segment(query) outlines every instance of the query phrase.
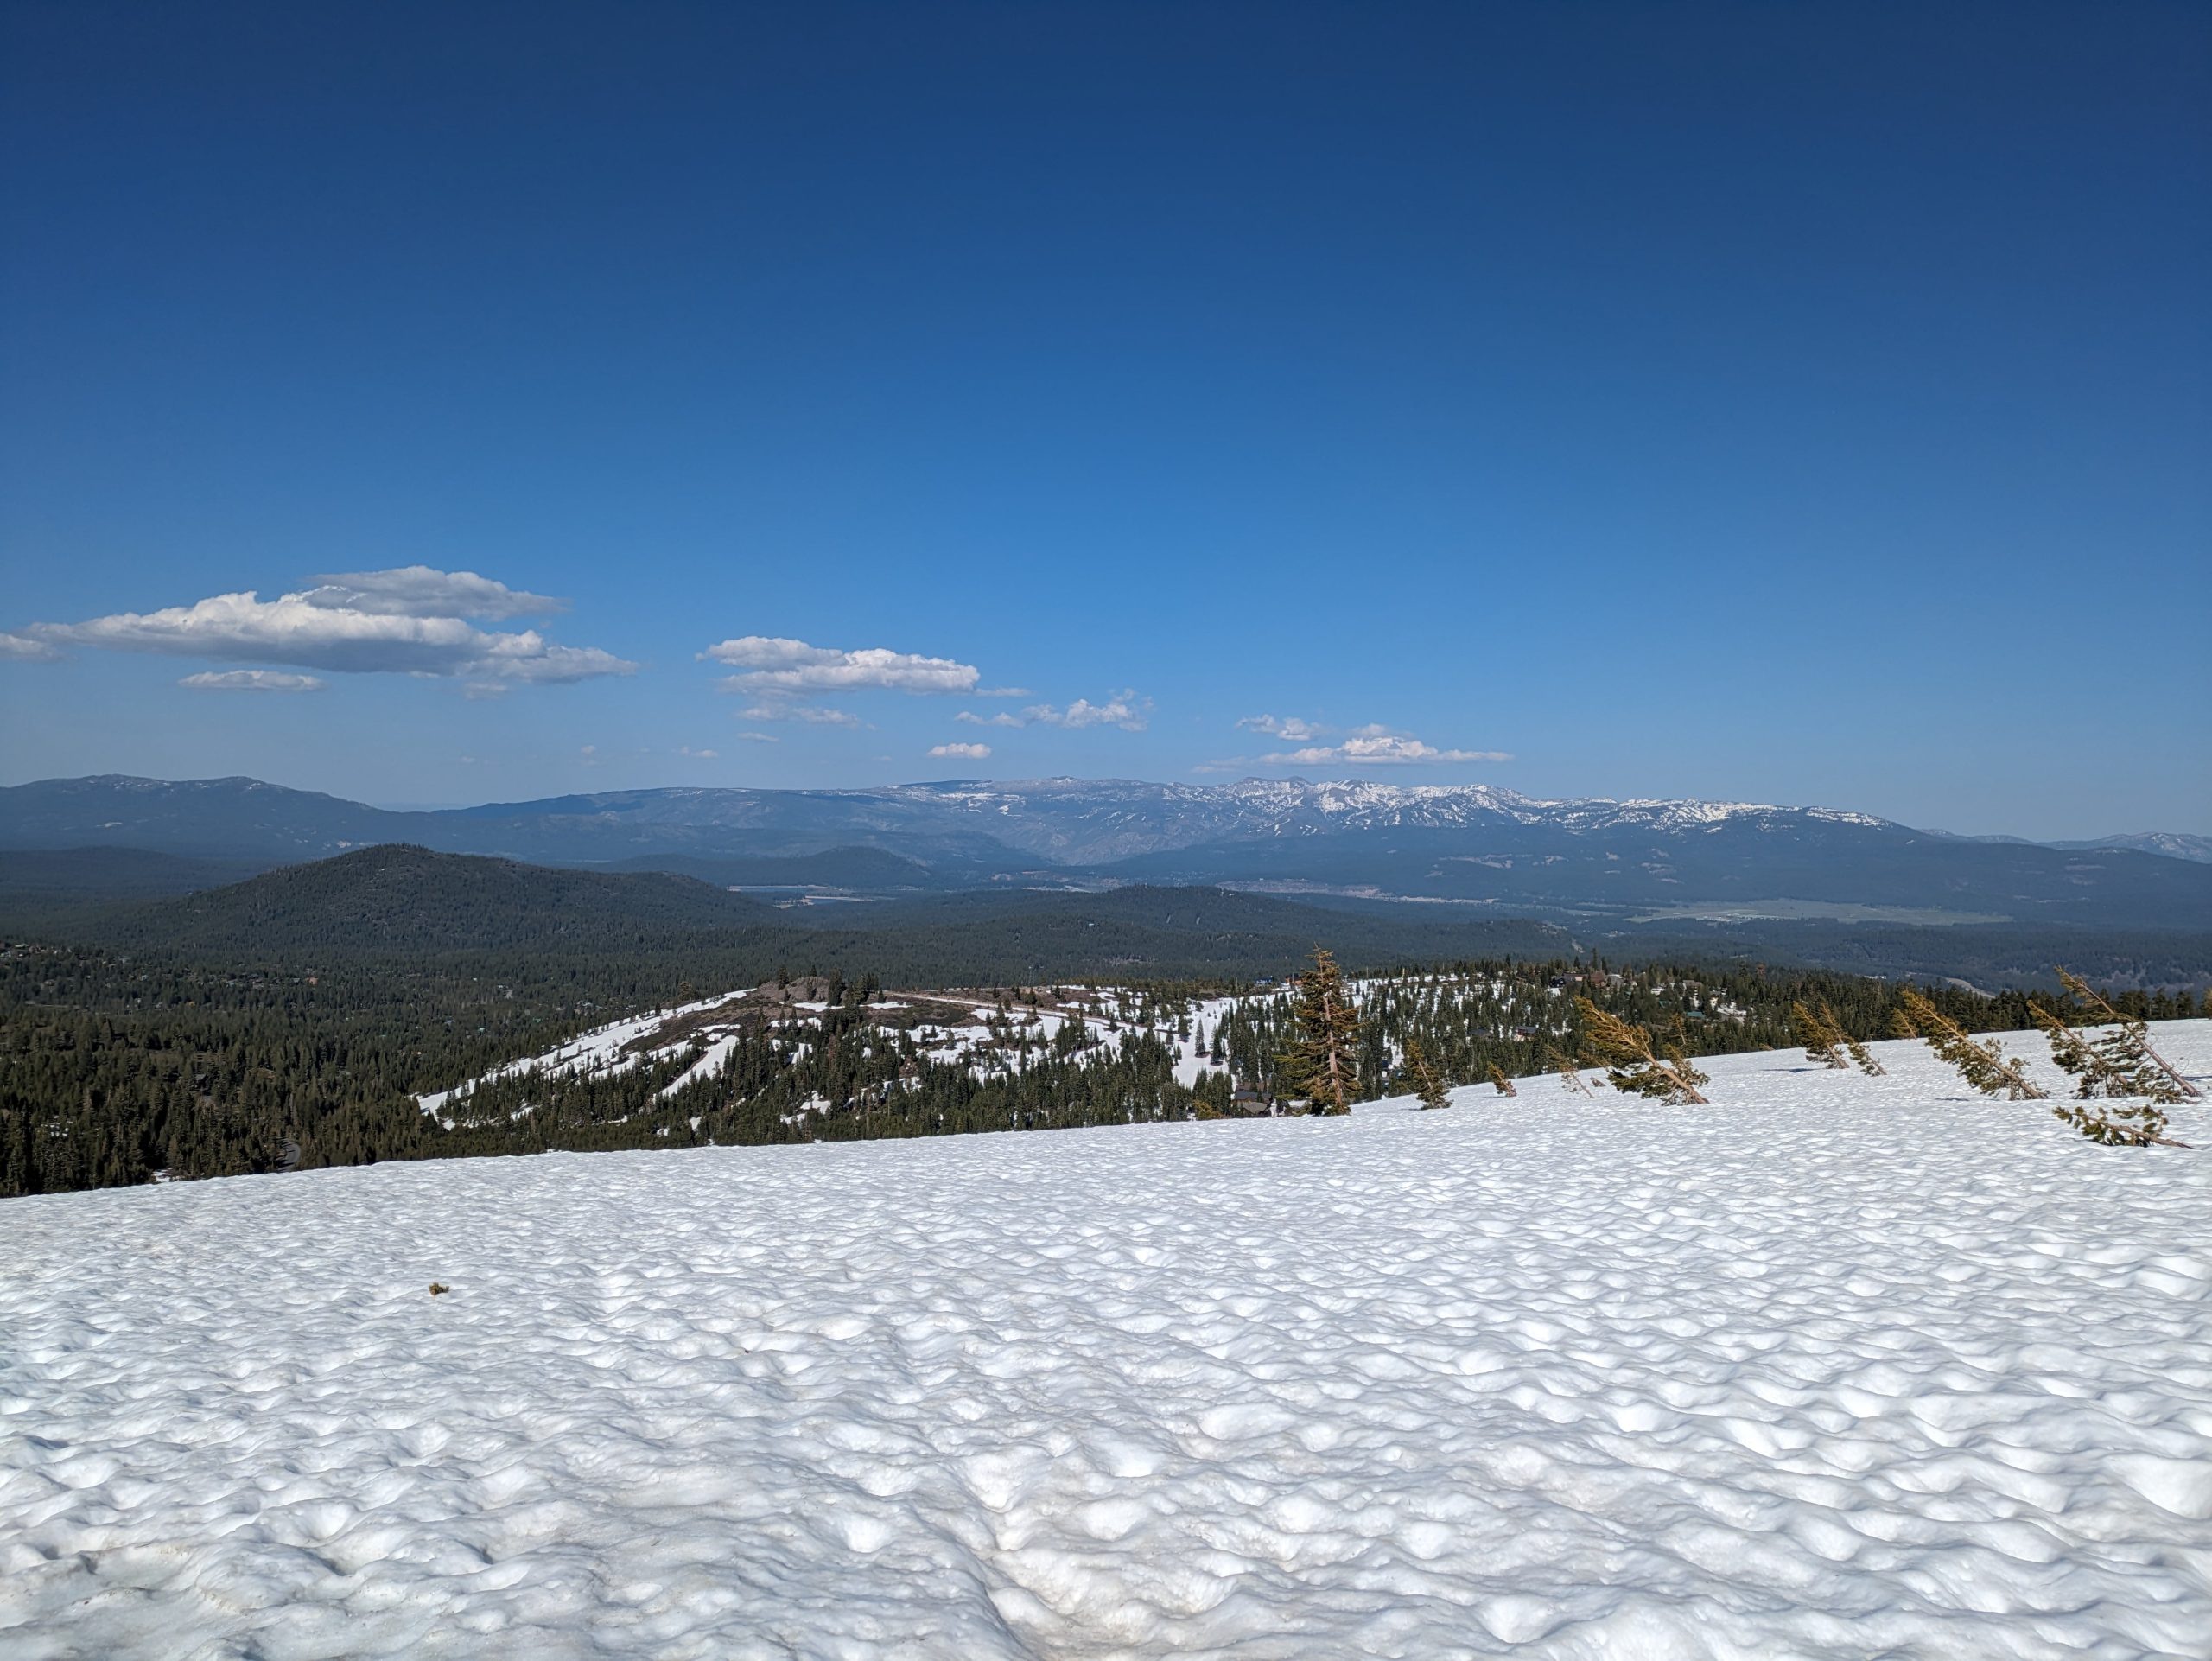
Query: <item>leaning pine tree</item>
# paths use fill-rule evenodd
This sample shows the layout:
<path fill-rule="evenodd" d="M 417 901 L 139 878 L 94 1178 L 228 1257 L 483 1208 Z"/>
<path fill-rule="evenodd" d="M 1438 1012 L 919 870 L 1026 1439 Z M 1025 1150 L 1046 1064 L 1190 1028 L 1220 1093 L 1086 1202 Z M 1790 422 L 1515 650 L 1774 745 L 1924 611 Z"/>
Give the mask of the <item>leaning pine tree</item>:
<path fill-rule="evenodd" d="M 2202 1091 L 2150 1045 L 2147 1021 L 2119 1011 L 2084 981 L 2060 966 L 2056 971 L 2071 1004 L 2080 1010 L 2083 1022 L 2108 1029 L 2094 1043 L 2095 1053 L 2123 1088 L 2115 1093 L 2141 1095 L 2170 1105 L 2201 1098 Z"/>
<path fill-rule="evenodd" d="M 1853 1064 L 1870 1076 L 1883 1076 L 1886 1070 L 1864 1043 L 1849 1034 L 1826 999 L 1808 1003 L 1801 1001 L 1791 1003 L 1792 1024 L 1809 1059 L 1832 1068 L 1846 1070 Z"/>
<path fill-rule="evenodd" d="M 1655 1042 L 1651 1034 L 1579 996 L 1574 1002 L 1581 1023 L 1586 1049 L 1595 1064 L 1606 1066 L 1608 1079 L 1616 1088 L 1677 1104 L 1705 1104 L 1707 1101 L 1697 1087 L 1709 1081 L 1707 1076 L 1691 1066 L 1679 1042 Z"/>
<path fill-rule="evenodd" d="M 1494 1061 L 1488 1067 L 1489 1079 L 1497 1094 L 1503 1097 L 1514 1097 L 1517 1095 L 1514 1080 L 1504 1073 Z"/>
<path fill-rule="evenodd" d="M 1901 1012 L 1918 1036 L 1925 1038 L 1936 1056 L 1957 1070 L 1970 1086 L 1987 1095 L 2005 1094 L 2011 1099 L 2048 1099 L 2048 1093 L 2028 1079 L 2023 1061 L 2005 1055 L 1997 1041 L 1974 1039 L 1916 989 L 1907 985 L 1899 991 Z"/>
<path fill-rule="evenodd" d="M 1842 1036 L 1829 1019 L 1825 1018 L 1825 1012 L 1799 1000 L 1790 1005 L 1790 1018 L 1795 1036 L 1803 1045 L 1808 1059 L 1831 1069 L 1847 1070 L 1850 1064 L 1843 1050 Z"/>
<path fill-rule="evenodd" d="M 2174 1072 L 2148 1045 L 2146 1024 L 2122 1015 L 2084 983 L 2061 969 L 2058 972 L 2068 996 L 2053 1009 L 2031 1001 L 2030 1012 L 2049 1038 L 2056 1064 L 2075 1079 L 2079 1103 L 2054 1105 L 2053 1115 L 2093 1141 L 2107 1146 L 2183 1145 L 2166 1136 L 2165 1108 L 2197 1093 L 2192 1083 Z M 2101 1034 L 2083 1031 L 2102 1027 Z"/>
<path fill-rule="evenodd" d="M 1357 1052 L 1361 1033 L 1361 1023 L 1344 985 L 1342 972 L 1327 950 L 1317 947 L 1313 967 L 1300 978 L 1293 1013 L 1297 1035 L 1282 1062 L 1293 1093 L 1306 1099 L 1313 1111 L 1332 1116 L 1348 1114 L 1358 1083 Z"/>
<path fill-rule="evenodd" d="M 1414 1085 L 1415 1094 L 1424 1110 L 1441 1109 L 1449 1105 L 1448 1091 L 1450 1087 L 1443 1073 L 1437 1068 L 1416 1038 L 1408 1036 L 1405 1041 L 1403 1064 L 1404 1069 Z"/>

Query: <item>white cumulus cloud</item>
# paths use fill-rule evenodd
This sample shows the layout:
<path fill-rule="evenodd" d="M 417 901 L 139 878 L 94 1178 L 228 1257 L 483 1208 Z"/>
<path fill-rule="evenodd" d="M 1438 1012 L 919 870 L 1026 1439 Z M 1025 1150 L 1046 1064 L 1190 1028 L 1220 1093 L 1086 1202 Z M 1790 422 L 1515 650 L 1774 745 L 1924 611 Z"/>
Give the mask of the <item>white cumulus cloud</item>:
<path fill-rule="evenodd" d="M 394 608 L 406 598 L 399 590 L 365 596 L 365 606 L 344 604 L 329 586 L 263 601 L 254 590 L 217 595 L 188 605 L 142 613 L 123 612 L 72 624 L 33 624 L 25 633 L 42 644 L 289 665 L 343 673 L 398 673 L 524 684 L 566 683 L 634 673 L 637 665 L 596 647 L 574 647 L 550 641 L 534 629 L 512 633 L 480 629 L 457 614 L 425 614 Z"/>
<path fill-rule="evenodd" d="M 327 682 L 319 677 L 266 670 L 238 670 L 225 671 L 202 671 L 182 678 L 177 684 L 190 689 L 289 693 L 318 691 L 327 687 Z"/>
<path fill-rule="evenodd" d="M 1325 735 L 1328 729 L 1297 717 L 1281 718 L 1267 714 L 1241 718 L 1234 724 L 1239 729 L 1279 738 L 1294 744 L 1308 742 Z"/>
<path fill-rule="evenodd" d="M 880 690 L 920 694 L 975 693 L 980 677 L 979 669 L 954 660 L 875 647 L 848 650 L 818 647 L 799 640 L 777 637 L 747 636 L 726 640 L 705 649 L 699 657 L 743 671 L 721 683 L 726 690 L 771 694 Z"/>
<path fill-rule="evenodd" d="M 927 754 L 932 758 L 944 759 L 986 760 L 993 752 L 988 744 L 976 742 L 950 742 L 933 746 Z"/>
<path fill-rule="evenodd" d="M 1259 760 L 1268 765 L 1333 766 L 1457 764 L 1510 760 L 1510 753 L 1438 747 L 1376 723 L 1354 729 L 1342 742 L 1332 745 L 1311 745 L 1294 750 L 1261 756 Z"/>

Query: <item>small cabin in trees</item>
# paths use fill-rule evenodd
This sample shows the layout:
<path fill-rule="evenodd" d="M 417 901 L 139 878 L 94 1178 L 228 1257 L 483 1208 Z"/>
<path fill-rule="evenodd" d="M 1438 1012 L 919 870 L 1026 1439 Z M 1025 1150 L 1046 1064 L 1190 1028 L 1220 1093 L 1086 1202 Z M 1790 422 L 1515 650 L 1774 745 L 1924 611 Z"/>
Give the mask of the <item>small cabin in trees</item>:
<path fill-rule="evenodd" d="M 1236 1117 L 1271 1117 L 1274 1106 L 1273 1100 L 1250 1084 L 1240 1084 L 1231 1092 L 1230 1113 Z"/>

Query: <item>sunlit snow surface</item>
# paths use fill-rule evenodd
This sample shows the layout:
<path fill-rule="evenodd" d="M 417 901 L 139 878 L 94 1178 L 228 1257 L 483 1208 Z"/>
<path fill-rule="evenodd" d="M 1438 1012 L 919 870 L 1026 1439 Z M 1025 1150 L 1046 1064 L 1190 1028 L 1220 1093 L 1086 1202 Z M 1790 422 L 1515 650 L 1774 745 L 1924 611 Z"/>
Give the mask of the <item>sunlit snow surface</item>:
<path fill-rule="evenodd" d="M 1815 1072 L 1793 1053 L 1714 1062 L 1711 1109 L 1569 1098 L 1553 1079 L 1459 1091 L 1456 1110 L 920 1141 L 397 1165 L 0 1203 L 0 1655 L 21 1657 L 1094 1657 L 2021 1658 L 2212 1653 L 2212 1151 L 2098 1149 L 2031 1105 L 1970 1100 L 1914 1047 L 1885 1045 L 1886 1080 Z M 2212 1026 L 2158 1029 L 2191 1073 L 2212 1073 Z M 2212 1114 L 2189 1109 L 2175 1133 L 2212 1147 Z"/>

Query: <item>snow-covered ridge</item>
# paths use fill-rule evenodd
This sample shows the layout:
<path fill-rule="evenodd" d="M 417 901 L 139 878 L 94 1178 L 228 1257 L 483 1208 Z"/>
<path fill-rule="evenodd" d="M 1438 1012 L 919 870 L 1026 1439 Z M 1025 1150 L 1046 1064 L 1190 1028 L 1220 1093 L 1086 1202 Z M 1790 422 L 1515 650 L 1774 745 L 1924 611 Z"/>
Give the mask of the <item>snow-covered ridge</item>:
<path fill-rule="evenodd" d="M 1254 778 L 1220 786 L 1159 785 L 1122 780 L 1054 780 L 901 786 L 894 792 L 903 799 L 1004 819 L 1072 815 L 1092 829 L 1107 824 L 1185 841 L 1391 827 L 1466 828 L 1500 823 L 1551 826 L 1580 833 L 1635 826 L 1664 833 L 1707 829 L 1740 819 L 1808 819 L 1879 829 L 1891 823 L 1872 816 L 1830 808 L 1793 808 L 1768 804 L 1647 799 L 1536 799 L 1491 785 L 1392 785 L 1357 780 L 1319 781 Z"/>
<path fill-rule="evenodd" d="M 963 1066 L 978 1077 L 1018 1071 L 1056 1047 L 1067 1028 L 1078 1060 L 1139 1034 L 1154 1036 L 1175 1051 L 1175 1078 L 1187 1088 L 1209 1064 L 1198 1039 L 1239 1002 L 1268 1001 L 1276 991 L 1196 1000 L 1175 1006 L 1183 1021 L 1153 1011 L 1140 995 L 1116 987 L 1075 986 L 1050 997 L 1000 1004 L 963 991 L 889 991 L 880 994 L 863 1013 L 875 1023 L 919 1033 L 923 1056 L 932 1062 Z M 607 1078 L 696 1055 L 683 1072 L 657 1091 L 662 1098 L 716 1077 L 743 1035 L 775 1025 L 791 1046 L 803 1045 L 826 1008 L 827 983 L 809 977 L 787 988 L 772 983 L 609 1021 L 536 1054 L 509 1060 L 475 1077 L 416 1098 L 420 1109 L 451 1127 L 468 1116 L 470 1098 L 485 1084 L 512 1079 Z"/>
<path fill-rule="evenodd" d="M 27 1656 L 877 1655 L 969 1661 L 1086 1657 L 1574 1657 L 1583 1661 L 2201 1657 L 2212 1616 L 2212 1113 L 2176 1115 L 2190 1149 L 2102 1150 L 2056 1127 L 2041 1105 L 1972 1098 L 1917 1045 L 1881 1045 L 1888 1078 L 1835 1074 L 1787 1053 L 1713 1060 L 1711 1109 L 1677 1110 L 1528 1081 L 1510 1104 L 1477 1086 L 1438 1114 L 1379 1103 L 1344 1120 L 1240 1121 L 901 1142 L 401 1164 L 6 1201 L 0 1346 L 0 1652 Z M 2178 1064 L 2212 1075 L 2212 1023 L 2160 1026 Z"/>

